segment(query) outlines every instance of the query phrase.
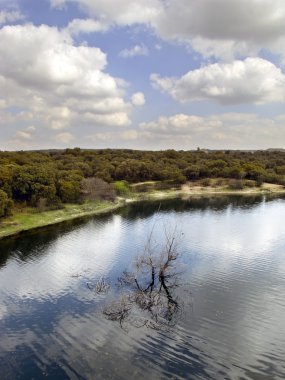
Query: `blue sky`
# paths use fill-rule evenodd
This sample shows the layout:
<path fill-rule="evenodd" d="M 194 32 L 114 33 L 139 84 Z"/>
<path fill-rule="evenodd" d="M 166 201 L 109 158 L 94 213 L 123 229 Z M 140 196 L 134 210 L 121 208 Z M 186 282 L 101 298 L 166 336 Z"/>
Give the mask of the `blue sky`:
<path fill-rule="evenodd" d="M 263 149 L 271 147 L 285 148 L 285 27 L 285 2 L 280 0 L 63 0 L 0 0 L 0 150 L 80 147 L 84 148 L 185 149 L 194 149 L 199 146 L 215 149 Z"/>

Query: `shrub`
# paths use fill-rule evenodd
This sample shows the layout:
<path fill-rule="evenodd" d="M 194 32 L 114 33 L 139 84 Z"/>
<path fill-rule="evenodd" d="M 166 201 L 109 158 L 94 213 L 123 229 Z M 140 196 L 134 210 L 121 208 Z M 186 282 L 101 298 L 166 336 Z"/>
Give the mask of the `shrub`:
<path fill-rule="evenodd" d="M 123 181 L 116 181 L 113 186 L 116 193 L 117 194 L 123 196 L 130 194 L 130 188 L 127 182 L 122 180 Z"/>
<path fill-rule="evenodd" d="M 83 195 L 85 199 L 94 200 L 100 199 L 109 200 L 114 200 L 115 198 L 115 193 L 114 189 L 112 185 L 99 178 L 86 178 L 82 180 L 81 185 Z"/>
<path fill-rule="evenodd" d="M 11 215 L 11 211 L 13 204 L 13 202 L 4 191 L 0 189 L 0 218 L 3 217 L 8 216 L 10 213 Z"/>
<path fill-rule="evenodd" d="M 80 195 L 80 187 L 77 182 L 73 182 L 65 180 L 61 180 L 60 182 L 59 180 L 59 195 L 61 200 L 65 203 L 69 203 L 78 202 Z"/>

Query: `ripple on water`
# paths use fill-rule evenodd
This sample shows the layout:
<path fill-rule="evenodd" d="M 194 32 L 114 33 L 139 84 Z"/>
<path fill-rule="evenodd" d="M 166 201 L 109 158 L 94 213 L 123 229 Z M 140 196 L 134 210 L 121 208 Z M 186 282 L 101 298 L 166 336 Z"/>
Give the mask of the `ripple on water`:
<path fill-rule="evenodd" d="M 169 379 L 283 379 L 285 375 L 285 338 L 284 329 L 285 307 L 285 234 L 283 226 L 285 211 L 285 202 L 281 200 L 239 206 L 237 201 L 215 206 L 214 200 L 204 208 L 201 200 L 198 207 L 193 200 L 189 203 L 173 204 L 173 209 L 168 200 L 166 212 L 161 204 L 160 212 L 155 204 L 153 214 L 141 204 L 112 216 L 92 220 L 71 229 L 53 230 L 39 235 L 23 236 L 12 244 L 3 246 L 8 259 L 0 270 L 0 366 L 1 380 L 41 378 L 64 379 L 141 379 L 146 378 Z M 101 313 L 105 296 L 98 297 L 87 287 L 87 283 L 94 283 L 100 276 L 107 276 L 113 283 L 123 270 L 129 266 L 134 256 L 143 251 L 143 246 L 152 230 L 158 241 L 163 239 L 165 226 L 176 224 L 184 234 L 181 249 L 184 253 L 183 260 L 183 283 L 188 284 L 177 290 L 184 302 L 184 311 L 177 325 L 168 331 L 154 331 L 145 327 L 138 329 L 129 327 L 127 332 L 114 323 L 105 319 Z"/>

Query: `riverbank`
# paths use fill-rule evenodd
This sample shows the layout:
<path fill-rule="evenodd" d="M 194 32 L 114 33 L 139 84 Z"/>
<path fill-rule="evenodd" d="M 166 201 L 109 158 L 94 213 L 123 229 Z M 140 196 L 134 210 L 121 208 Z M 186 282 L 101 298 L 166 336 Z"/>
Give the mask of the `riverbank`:
<path fill-rule="evenodd" d="M 75 219 L 112 212 L 125 204 L 125 202 L 119 199 L 115 202 L 107 202 L 103 201 L 89 202 L 82 204 L 66 204 L 63 209 L 49 211 L 39 212 L 32 208 L 25 208 L 21 210 L 16 210 L 11 217 L 2 220 L 0 224 L 0 239 L 10 236 L 16 235 L 25 231 L 31 230 L 47 226 L 56 224 Z"/>
<path fill-rule="evenodd" d="M 50 211 L 38 212 L 32 208 L 16 209 L 11 217 L 3 219 L 0 223 L 0 240 L 7 237 L 19 234 L 26 231 L 60 223 L 75 219 L 109 213 L 114 211 L 123 206 L 129 203 L 137 202 L 145 200 L 153 200 L 175 198 L 180 197 L 185 198 L 206 196 L 229 195 L 246 195 L 271 194 L 285 194 L 285 189 L 283 186 L 271 184 L 264 184 L 260 187 L 246 187 L 242 189 L 231 189 L 226 185 L 219 186 L 211 183 L 207 186 L 203 186 L 196 182 L 194 183 L 188 183 L 176 189 L 160 190 L 150 190 L 143 192 L 132 193 L 125 197 L 118 197 L 115 202 L 100 201 L 92 202 L 91 201 L 81 204 L 66 204 L 63 209 Z"/>
<path fill-rule="evenodd" d="M 219 184 L 220 179 L 213 179 L 209 181 L 208 185 L 203 184 L 203 181 L 189 182 L 180 186 L 179 188 L 166 190 L 156 190 L 155 187 L 158 183 L 154 182 L 147 182 L 136 184 L 134 188 L 140 186 L 148 186 L 148 190 L 140 193 L 135 193 L 134 197 L 140 199 L 162 199 L 180 196 L 184 198 L 188 198 L 192 196 L 204 196 L 227 195 L 247 195 L 270 194 L 285 194 L 285 187 L 281 185 L 275 184 L 265 183 L 258 187 L 253 185 L 254 181 L 248 181 L 252 186 L 245 186 L 242 188 L 230 188 L 230 180 L 222 180 L 222 184 Z"/>
<path fill-rule="evenodd" d="M 285 194 L 285 187 L 281 185 L 275 184 L 265 183 L 258 187 L 254 186 L 241 188 L 237 188 L 237 189 L 229 187 L 228 182 L 221 186 L 215 185 L 215 181 L 214 184 L 209 184 L 209 186 L 205 186 L 188 184 L 182 185 L 181 189 L 183 194 L 188 195 L 209 195 L 222 194 L 229 195 L 233 194 L 234 195 L 267 194 Z"/>

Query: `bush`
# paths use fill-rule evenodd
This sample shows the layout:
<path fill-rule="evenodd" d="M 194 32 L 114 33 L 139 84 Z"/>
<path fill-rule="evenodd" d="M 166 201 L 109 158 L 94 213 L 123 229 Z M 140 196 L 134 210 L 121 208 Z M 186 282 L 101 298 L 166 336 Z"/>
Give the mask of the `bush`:
<path fill-rule="evenodd" d="M 127 182 L 122 180 L 123 181 L 116 181 L 113 186 L 115 191 L 117 195 L 124 196 L 130 194 L 130 190 L 129 186 Z"/>
<path fill-rule="evenodd" d="M 59 180 L 59 195 L 62 202 L 67 203 L 75 203 L 79 201 L 80 195 L 80 186 L 77 182 L 73 182 L 65 180 L 61 180 L 60 182 Z"/>
<path fill-rule="evenodd" d="M 81 185 L 83 195 L 85 199 L 94 200 L 102 199 L 107 200 L 114 200 L 115 198 L 115 193 L 114 189 L 112 185 L 99 178 L 86 178 L 82 180 Z"/>
<path fill-rule="evenodd" d="M 0 218 L 3 217 L 10 215 L 12 210 L 13 202 L 4 191 L 0 189 Z"/>
<path fill-rule="evenodd" d="M 193 180 L 198 180 L 200 177 L 200 168 L 197 166 L 195 165 L 187 167 L 184 171 L 184 174 L 188 180 L 192 181 Z"/>

